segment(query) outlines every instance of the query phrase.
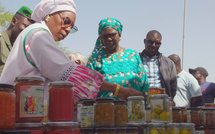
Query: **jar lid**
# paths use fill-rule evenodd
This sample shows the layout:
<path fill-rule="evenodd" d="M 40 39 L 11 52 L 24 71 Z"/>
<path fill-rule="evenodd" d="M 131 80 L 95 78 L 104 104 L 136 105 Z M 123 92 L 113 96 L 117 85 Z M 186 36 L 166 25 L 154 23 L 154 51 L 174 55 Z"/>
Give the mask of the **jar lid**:
<path fill-rule="evenodd" d="M 43 123 L 15 123 L 15 128 L 19 128 L 30 127 L 42 127 L 43 125 Z"/>
<path fill-rule="evenodd" d="M 195 130 L 205 130 L 206 128 L 202 126 L 200 127 L 195 127 Z"/>
<path fill-rule="evenodd" d="M 85 98 L 86 99 L 80 99 L 79 98 L 78 103 L 81 103 L 85 100 L 89 100 Z"/>
<path fill-rule="evenodd" d="M 127 127 L 127 131 L 137 131 L 138 129 L 138 127 Z"/>
<path fill-rule="evenodd" d="M 150 96 L 152 98 L 168 98 L 168 95 L 166 94 L 155 94 Z"/>
<path fill-rule="evenodd" d="M 170 127 L 179 126 L 179 124 L 177 123 L 168 123 L 167 122 L 166 127 Z"/>
<path fill-rule="evenodd" d="M 215 110 L 215 107 L 203 107 L 202 110 Z"/>
<path fill-rule="evenodd" d="M 130 96 L 126 99 L 129 100 L 138 100 L 136 99 L 140 100 L 138 99 L 143 100 L 144 100 L 144 97 L 142 96 Z"/>
<path fill-rule="evenodd" d="M 97 133 L 99 131 L 116 131 L 116 128 L 96 128 Z"/>
<path fill-rule="evenodd" d="M 63 86 L 61 85 L 66 86 L 72 86 L 73 88 L 74 84 L 73 82 L 65 81 L 52 81 L 54 82 L 50 82 L 48 85 L 49 87 L 52 86 Z"/>
<path fill-rule="evenodd" d="M 128 129 L 125 127 L 120 127 L 115 129 L 117 130 L 115 131 L 126 131 Z"/>
<path fill-rule="evenodd" d="M 3 89 L 9 89 L 7 88 L 12 89 L 14 90 L 15 88 L 13 85 L 1 83 L 0 86 L 0 90 Z"/>
<path fill-rule="evenodd" d="M 133 126 L 136 127 L 142 126 L 148 123 L 127 123 L 127 126 L 130 127 L 132 126 L 133 128 Z"/>
<path fill-rule="evenodd" d="M 31 131 L 29 130 L 8 130 L 4 131 L 1 131 L 1 134 L 31 134 Z"/>
<path fill-rule="evenodd" d="M 179 107 L 172 107 L 172 110 L 181 110 L 181 108 Z"/>
<path fill-rule="evenodd" d="M 80 132 L 92 132 L 93 131 L 94 133 L 95 129 L 93 128 L 80 128 Z"/>
<path fill-rule="evenodd" d="M 187 127 L 185 126 L 190 127 L 195 127 L 195 124 L 193 123 L 178 123 L 180 127 L 181 125 L 182 127 L 184 126 Z"/>
<path fill-rule="evenodd" d="M 126 104 L 126 101 L 124 100 L 114 100 L 114 104 Z"/>
<path fill-rule="evenodd" d="M 152 127 L 152 126 L 159 127 L 164 127 L 166 125 L 163 123 L 148 123 L 147 126 Z"/>
<path fill-rule="evenodd" d="M 151 110 L 151 108 L 152 107 L 149 106 L 145 107 L 145 110 Z"/>
<path fill-rule="evenodd" d="M 95 101 L 94 99 L 86 99 L 82 101 L 83 105 L 85 104 L 92 105 L 96 102 Z"/>
<path fill-rule="evenodd" d="M 49 122 L 45 124 L 45 126 L 50 127 L 64 127 L 62 126 L 69 127 L 67 126 L 71 127 L 69 126 L 77 127 L 75 126 L 80 126 L 80 123 L 78 122 Z"/>
<path fill-rule="evenodd" d="M 98 102 L 107 101 L 113 102 L 115 100 L 112 98 L 105 97 L 103 98 L 96 98 L 97 103 Z"/>
<path fill-rule="evenodd" d="M 202 108 L 198 107 L 187 107 L 187 110 L 200 110 Z"/>
<path fill-rule="evenodd" d="M 28 75 L 24 76 L 19 76 L 15 78 L 15 82 L 19 80 L 37 80 L 43 82 L 44 82 L 44 79 L 43 78 L 38 76 L 33 76 Z"/>

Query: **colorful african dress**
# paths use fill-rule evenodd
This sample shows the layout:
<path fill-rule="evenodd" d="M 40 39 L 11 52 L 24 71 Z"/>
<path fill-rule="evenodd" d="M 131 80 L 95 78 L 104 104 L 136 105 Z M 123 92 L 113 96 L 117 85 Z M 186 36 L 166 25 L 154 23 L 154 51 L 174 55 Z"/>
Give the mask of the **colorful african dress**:
<path fill-rule="evenodd" d="M 145 68 L 143 66 L 140 58 L 138 53 L 135 51 L 130 49 L 126 49 L 125 51 L 115 54 L 111 54 L 111 55 L 101 50 L 100 53 L 94 53 L 89 59 L 87 66 L 95 70 L 96 70 L 105 76 L 105 80 L 111 83 L 114 83 L 119 84 L 124 87 L 130 87 L 142 92 L 145 98 L 147 97 L 149 85 Z M 113 97 L 113 92 L 101 91 L 98 93 L 98 97 Z"/>

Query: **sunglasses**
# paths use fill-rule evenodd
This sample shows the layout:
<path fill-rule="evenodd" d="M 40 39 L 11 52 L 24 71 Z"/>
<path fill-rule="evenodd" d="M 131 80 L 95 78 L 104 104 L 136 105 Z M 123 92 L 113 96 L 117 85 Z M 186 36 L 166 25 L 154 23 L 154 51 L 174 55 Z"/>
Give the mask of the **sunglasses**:
<path fill-rule="evenodd" d="M 158 48 L 162 43 L 161 42 L 151 41 L 153 40 L 146 39 L 148 43 L 148 45 L 152 45 L 155 44 Z"/>
<path fill-rule="evenodd" d="M 70 33 L 76 33 L 74 32 L 78 31 L 78 29 L 73 23 L 70 18 L 61 13 L 59 13 L 60 18 L 63 20 L 63 24 L 62 27 L 71 27 Z M 65 16 L 65 18 L 62 18 L 61 14 Z"/>

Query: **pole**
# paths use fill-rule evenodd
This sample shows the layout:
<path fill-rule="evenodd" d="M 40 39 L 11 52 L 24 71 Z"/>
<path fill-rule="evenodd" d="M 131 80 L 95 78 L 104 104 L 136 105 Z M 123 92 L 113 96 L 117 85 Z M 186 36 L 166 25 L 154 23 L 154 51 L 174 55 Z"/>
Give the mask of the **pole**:
<path fill-rule="evenodd" d="M 186 15 L 186 0 L 184 0 L 184 15 L 183 28 L 183 33 L 182 46 L 182 67 L 183 69 L 184 61 L 184 47 L 185 33 L 185 29 Z"/>

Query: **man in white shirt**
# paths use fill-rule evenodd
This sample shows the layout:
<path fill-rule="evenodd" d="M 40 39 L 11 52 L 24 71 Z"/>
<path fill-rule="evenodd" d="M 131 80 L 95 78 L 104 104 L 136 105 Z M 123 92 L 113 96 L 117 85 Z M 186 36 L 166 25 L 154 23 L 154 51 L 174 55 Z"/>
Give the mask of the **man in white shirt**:
<path fill-rule="evenodd" d="M 176 94 L 173 101 L 174 101 L 176 107 L 196 107 L 200 105 L 203 100 L 202 97 L 201 89 L 196 79 L 190 74 L 184 71 L 181 67 L 180 61 L 181 61 L 179 56 L 175 54 L 173 54 L 167 57 L 172 60 L 174 63 L 176 68 L 177 74 L 177 89 Z"/>

